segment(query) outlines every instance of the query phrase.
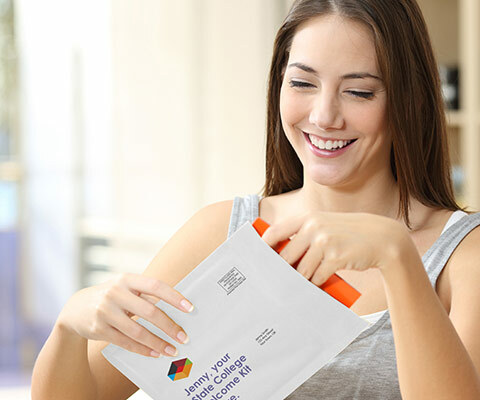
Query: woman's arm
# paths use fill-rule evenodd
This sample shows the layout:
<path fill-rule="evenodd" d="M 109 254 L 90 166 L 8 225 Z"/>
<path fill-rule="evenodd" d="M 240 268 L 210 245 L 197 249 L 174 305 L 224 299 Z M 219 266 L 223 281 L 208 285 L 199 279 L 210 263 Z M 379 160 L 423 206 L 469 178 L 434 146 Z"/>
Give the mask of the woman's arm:
<path fill-rule="evenodd" d="M 450 318 L 440 301 L 429 280 L 421 260 L 412 243 L 406 245 L 413 246 L 410 250 L 406 249 L 399 254 L 399 259 L 381 269 L 391 318 L 396 352 L 399 383 L 403 399 L 452 399 L 473 400 L 480 399 L 480 320 L 479 316 L 480 304 L 480 254 L 477 247 L 480 242 L 480 230 L 477 228 L 464 239 L 452 256 L 450 268 L 452 299 Z"/>
<path fill-rule="evenodd" d="M 73 400 L 78 399 L 97 399 L 95 386 L 96 380 L 91 375 L 87 357 L 87 350 L 88 340 L 75 334 L 69 334 L 68 331 L 56 324 L 36 360 L 32 378 L 32 399 L 35 400 L 68 398 Z"/>
<path fill-rule="evenodd" d="M 137 390 L 136 386 L 105 360 L 100 351 L 109 343 L 98 340 L 88 340 L 72 331 L 64 322 L 70 320 L 60 316 L 36 361 L 32 378 L 32 400 L 76 399 L 87 400 L 125 399 Z M 225 201 L 206 206 L 198 212 L 164 245 L 142 275 L 155 278 L 173 287 L 226 239 L 232 204 L 232 201 Z M 82 312 L 80 303 L 78 313 Z M 76 311 L 74 306 L 72 312 Z"/>

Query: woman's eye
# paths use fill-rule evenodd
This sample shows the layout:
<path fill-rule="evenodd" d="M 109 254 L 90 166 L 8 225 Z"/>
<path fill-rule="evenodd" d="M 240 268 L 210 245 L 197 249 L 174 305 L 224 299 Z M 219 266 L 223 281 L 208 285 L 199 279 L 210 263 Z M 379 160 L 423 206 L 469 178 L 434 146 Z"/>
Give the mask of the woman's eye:
<path fill-rule="evenodd" d="M 302 88 L 309 87 L 313 87 L 313 85 L 309 83 L 301 81 L 297 81 L 291 80 L 289 83 L 291 87 L 298 87 Z"/>
<path fill-rule="evenodd" d="M 368 99 L 372 98 L 373 97 L 373 93 L 372 92 L 368 92 L 352 91 L 347 91 L 345 92 L 349 93 L 354 96 L 357 97 Z"/>
<path fill-rule="evenodd" d="M 350 90 L 345 92 L 348 93 L 355 97 L 366 99 L 370 99 L 373 98 L 374 94 L 373 92 L 354 91 Z M 288 84 L 292 87 L 303 88 L 311 88 L 315 87 L 314 85 L 307 82 L 302 81 L 290 80 Z"/>

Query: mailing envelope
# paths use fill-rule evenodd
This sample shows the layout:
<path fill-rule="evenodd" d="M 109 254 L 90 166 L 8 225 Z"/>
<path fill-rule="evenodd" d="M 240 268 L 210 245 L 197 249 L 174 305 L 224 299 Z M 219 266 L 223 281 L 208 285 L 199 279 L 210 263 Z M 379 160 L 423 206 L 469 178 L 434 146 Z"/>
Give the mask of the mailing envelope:
<path fill-rule="evenodd" d="M 179 344 L 154 325 L 142 319 L 136 320 L 159 337 L 175 345 L 178 350 L 177 357 L 146 357 L 111 344 L 102 351 L 105 358 L 135 384 L 155 400 L 280 400 L 286 397 L 345 348 L 369 324 L 347 307 L 320 289 L 301 275 L 261 239 L 251 224 L 247 222 L 174 287 L 196 306 L 191 313 L 185 313 L 162 301 L 156 305 L 183 328 L 191 339 L 187 344 Z"/>

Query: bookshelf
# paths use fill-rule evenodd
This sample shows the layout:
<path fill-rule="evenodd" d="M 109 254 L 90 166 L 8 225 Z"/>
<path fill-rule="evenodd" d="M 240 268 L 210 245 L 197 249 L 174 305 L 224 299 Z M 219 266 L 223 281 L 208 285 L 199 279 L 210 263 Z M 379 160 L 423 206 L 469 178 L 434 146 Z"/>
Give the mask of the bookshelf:
<path fill-rule="evenodd" d="M 460 47 L 459 62 L 462 73 L 460 77 L 461 97 L 465 119 L 461 129 L 461 148 L 460 152 L 465 173 L 464 194 L 466 203 L 476 210 L 480 210 L 480 94 L 480 80 L 479 76 L 480 70 L 480 2 L 476 0 L 459 0 L 459 23 Z"/>
<path fill-rule="evenodd" d="M 417 0 L 426 20 L 438 63 L 450 67 L 459 67 L 459 110 L 447 110 L 448 129 L 452 160 L 454 168 L 454 177 L 457 181 L 456 195 L 461 204 L 475 210 L 480 210 L 480 81 L 479 77 L 480 67 L 480 2 L 476 0 Z"/>

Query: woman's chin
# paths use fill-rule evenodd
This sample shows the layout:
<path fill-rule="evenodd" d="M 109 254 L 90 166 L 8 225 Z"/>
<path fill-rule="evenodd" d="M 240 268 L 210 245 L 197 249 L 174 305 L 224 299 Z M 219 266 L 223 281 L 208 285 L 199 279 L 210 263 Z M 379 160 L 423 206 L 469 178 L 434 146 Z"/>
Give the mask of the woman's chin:
<path fill-rule="evenodd" d="M 306 178 L 314 183 L 325 186 L 337 187 L 346 184 L 348 180 L 344 173 L 340 173 L 339 171 L 332 171 L 330 170 L 326 171 L 324 170 L 320 171 L 317 169 L 312 170 L 308 170 Z"/>

